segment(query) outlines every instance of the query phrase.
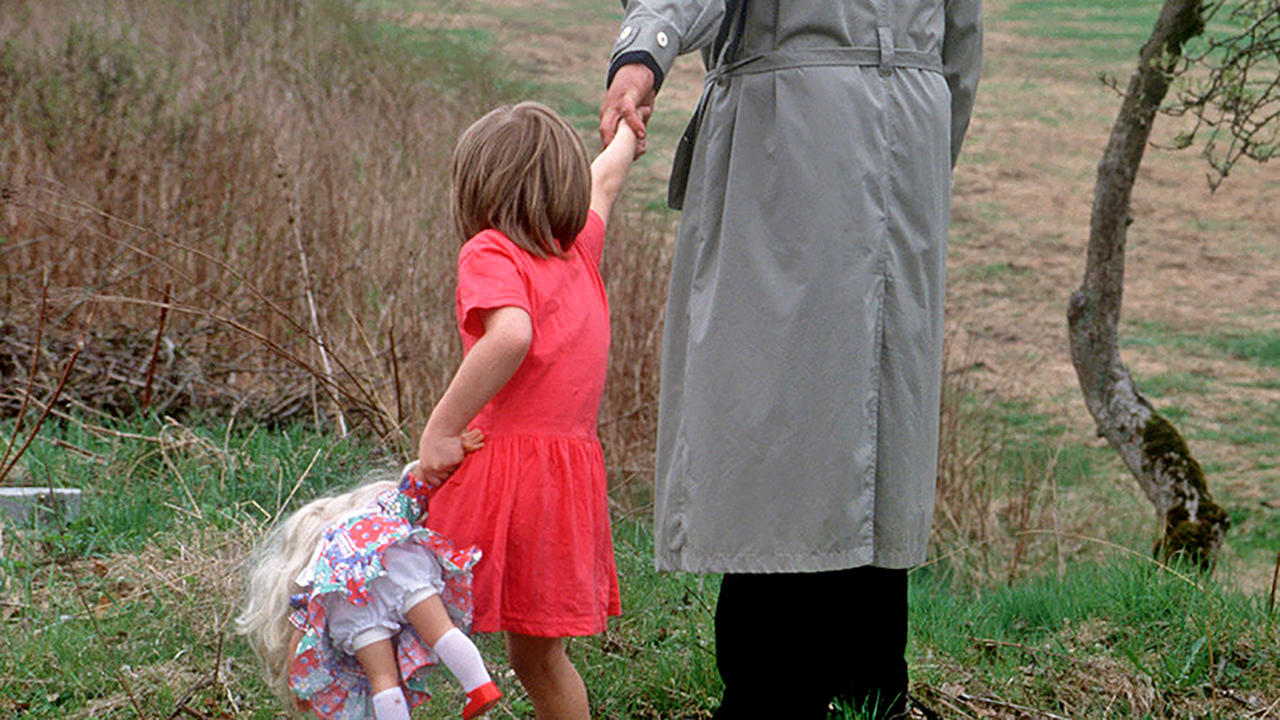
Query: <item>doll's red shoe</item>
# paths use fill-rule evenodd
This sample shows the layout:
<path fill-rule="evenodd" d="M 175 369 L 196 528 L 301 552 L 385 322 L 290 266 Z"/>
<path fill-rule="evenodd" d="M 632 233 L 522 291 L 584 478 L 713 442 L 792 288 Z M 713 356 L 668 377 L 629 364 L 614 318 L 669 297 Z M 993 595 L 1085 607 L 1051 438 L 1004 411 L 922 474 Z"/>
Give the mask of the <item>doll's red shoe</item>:
<path fill-rule="evenodd" d="M 489 711 L 497 702 L 502 694 L 494 682 L 490 681 L 474 689 L 467 694 L 468 700 L 463 711 L 463 720 L 470 720 Z"/>

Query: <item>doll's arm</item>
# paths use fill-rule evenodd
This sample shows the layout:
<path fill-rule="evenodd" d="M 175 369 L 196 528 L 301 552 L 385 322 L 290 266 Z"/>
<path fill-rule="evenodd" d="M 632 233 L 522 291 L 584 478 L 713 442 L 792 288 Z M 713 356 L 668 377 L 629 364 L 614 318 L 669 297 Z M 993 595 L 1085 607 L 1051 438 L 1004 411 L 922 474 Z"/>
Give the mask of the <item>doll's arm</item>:
<path fill-rule="evenodd" d="M 484 447 L 484 436 L 482 431 L 478 428 L 471 428 L 466 431 L 460 436 L 460 440 L 463 451 L 468 454 Z"/>
<path fill-rule="evenodd" d="M 296 656 L 298 646 L 304 634 L 301 628 L 295 626 L 291 628 L 291 633 L 289 643 L 289 662 L 293 663 Z M 301 713 L 307 712 L 310 708 L 310 703 L 295 695 L 294 700 L 294 705 L 296 710 Z"/>
<path fill-rule="evenodd" d="M 465 455 L 463 434 L 476 415 L 510 379 L 522 362 L 532 341 L 532 324 L 528 313 L 520 307 L 504 306 L 487 312 L 483 318 L 484 332 L 464 358 L 443 396 L 433 410 L 419 441 L 419 474 L 431 487 L 438 487 L 461 463 Z"/>

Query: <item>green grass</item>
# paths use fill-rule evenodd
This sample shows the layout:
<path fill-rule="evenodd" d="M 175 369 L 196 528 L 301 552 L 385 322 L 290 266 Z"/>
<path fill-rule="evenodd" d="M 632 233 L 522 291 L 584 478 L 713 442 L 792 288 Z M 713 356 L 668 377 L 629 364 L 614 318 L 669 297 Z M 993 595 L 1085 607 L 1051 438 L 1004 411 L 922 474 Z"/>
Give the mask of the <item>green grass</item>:
<path fill-rule="evenodd" d="M 1280 521 L 1277 517 L 1277 509 L 1256 503 L 1246 504 L 1242 503 L 1229 508 L 1229 515 L 1231 520 L 1230 541 L 1233 551 L 1242 558 L 1248 558 L 1256 555 L 1261 562 L 1274 561 L 1277 551 L 1280 546 Z M 1265 468 L 1274 472 L 1280 464 L 1272 463 Z"/>
<path fill-rule="evenodd" d="M 997 23 L 1011 22 L 1019 33 L 1045 40 L 1036 52 L 1039 57 L 1083 62 L 1092 70 L 1130 69 L 1137 60 L 1140 48 L 1150 35 L 1162 3 L 1151 0 L 1078 0 L 1071 2 L 1060 2 L 1053 0 L 1018 0 L 999 16 Z M 1238 21 L 1223 16 L 1213 19 L 1209 24 L 1207 35 L 1220 37 L 1229 34 Z M 1194 39 L 1189 46 L 1193 50 L 1203 46 L 1204 39 Z"/>
<path fill-rule="evenodd" d="M 997 475 L 1001 477 L 1046 477 L 1051 470 L 1057 483 L 1062 487 L 1096 485 L 1099 479 L 1110 474 L 1116 463 L 1115 453 L 1106 447 L 1091 447 L 1062 441 L 1069 430 L 1065 418 L 1057 417 L 1036 409 L 1032 402 L 1008 400 L 995 402 L 993 408 L 984 411 L 980 406 L 985 401 L 976 397 L 969 400 L 970 407 L 964 411 L 973 414 L 972 422 L 1001 426 L 1005 439 L 998 457 Z"/>
<path fill-rule="evenodd" d="M 1270 332 L 1236 336 L 1232 335 L 1216 336 L 1209 338 L 1209 344 L 1234 358 L 1248 360 L 1267 367 L 1280 368 L 1280 332 Z"/>
<path fill-rule="evenodd" d="M 464 93 L 494 97 L 515 97 L 519 95 L 519 86 L 504 73 L 494 51 L 497 42 L 491 30 L 475 28 L 439 28 L 406 26 L 395 22 L 372 21 L 352 23 L 350 27 L 352 47 L 377 49 L 373 53 L 383 61 L 396 66 L 415 69 L 421 73 L 418 82 L 426 83 L 434 91 L 451 97 Z"/>
<path fill-rule="evenodd" d="M 958 273 L 959 279 L 972 282 L 1007 282 L 1014 278 L 1028 275 L 1033 272 L 1030 268 L 1001 261 L 973 268 L 967 268 Z"/>
<path fill-rule="evenodd" d="M 95 717 L 137 717 L 125 687 L 148 717 L 168 716 L 190 692 L 200 711 L 238 718 L 273 718 L 277 705 L 262 687 L 246 648 L 226 625 L 236 605 L 237 563 L 299 476 L 306 475 L 289 507 L 332 487 L 350 484 L 368 468 L 392 463 L 373 445 L 296 428 L 181 426 L 146 419 L 112 426 L 113 435 L 62 422 L 47 425 L 25 459 L 28 481 L 78 485 L 87 491 L 83 520 L 63 529 L 4 528 L 0 592 L 0 715 L 53 719 L 78 713 Z M 1115 717 L 1166 717 L 1159 708 L 1201 707 L 1205 684 L 1263 693 L 1277 682 L 1278 647 L 1261 598 L 1232 592 L 1211 579 L 1157 567 L 1137 553 L 1102 545 L 1102 560 L 1067 560 L 1065 577 L 1035 573 L 1013 583 L 957 586 L 945 560 L 912 573 L 911 661 L 915 694 L 928 701 L 962 673 L 968 692 L 1032 707 L 1055 708 L 1073 702 L 1083 718 L 1111 703 L 1123 709 L 1125 684 L 1148 676 L 1162 706 Z M 648 522 L 618 518 L 614 537 L 625 611 L 602 636 L 574 640 L 569 651 L 591 691 L 595 718 L 693 718 L 714 710 L 719 691 L 711 626 L 719 578 L 654 572 Z M 508 697 L 497 717 L 523 717 L 529 702 L 505 666 L 500 638 L 488 635 L 479 641 Z M 1232 518 L 1259 546 L 1280 541 L 1280 531 L 1262 509 L 1236 509 Z M 451 680 L 441 673 L 429 716 L 452 715 L 461 699 Z M 1088 663 L 1106 666 L 1114 682 L 1100 689 L 1082 687 L 1079 672 Z M 1046 420 L 1027 412 L 1022 427 L 1050 437 L 1057 432 Z M 1012 465 L 1007 470 L 1033 476 L 1039 471 Z M 68 445 L 93 453 L 98 461 L 87 460 Z M 219 666 L 218 684 L 203 687 Z"/>
<path fill-rule="evenodd" d="M 1200 334 L 1177 331 L 1158 323 L 1136 323 L 1120 337 L 1122 347 L 1175 351 L 1179 354 L 1209 358 L 1225 358 L 1249 363 L 1262 368 L 1280 368 L 1280 333 L 1270 332 L 1243 333 L 1234 331 L 1220 331 Z M 1265 455 L 1275 454 L 1267 450 L 1280 442 L 1280 403 L 1247 396 L 1236 402 L 1234 411 L 1210 427 L 1194 427 L 1187 432 L 1190 437 L 1220 441 L 1239 446 L 1250 446 Z M 1135 378 L 1141 391 L 1153 398 L 1175 398 L 1181 396 L 1204 396 L 1218 392 L 1222 382 L 1209 375 L 1201 372 L 1175 372 Z M 1242 388 L 1275 389 L 1280 378 L 1237 384 Z M 1187 419 L 1187 412 L 1176 404 L 1159 409 L 1171 419 Z"/>
<path fill-rule="evenodd" d="M 1155 398 L 1160 398 L 1181 393 L 1198 394 L 1206 394 L 1211 392 L 1213 379 L 1205 374 L 1196 372 L 1170 372 L 1136 378 L 1138 385 L 1147 396 Z"/>
<path fill-rule="evenodd" d="M 1140 558 L 1125 557 L 1106 562 L 1070 566 L 1062 579 L 1046 576 L 976 594 L 957 594 L 938 573 L 916 572 L 912 584 L 912 640 L 918 679 L 940 686 L 958 666 L 967 670 L 966 684 L 971 694 L 980 695 L 983 687 L 1012 703 L 1041 708 L 1072 706 L 1072 717 L 1174 717 L 1174 710 L 1192 701 L 1207 686 L 1268 687 L 1277 680 L 1277 645 L 1261 598 L 1236 595 L 1183 571 L 1161 568 Z M 1125 692 L 1148 681 L 1155 690 L 1153 706 L 1137 707 Z M 1080 672 L 1095 674 L 1094 687 L 1078 687 Z"/>
<path fill-rule="evenodd" d="M 236 436 L 194 435 L 183 426 L 151 419 L 128 423 L 109 422 L 99 434 L 72 424 L 47 425 L 23 458 L 23 484 L 82 488 L 85 519 L 68 532 L 66 550 L 80 557 L 138 550 L 180 517 L 201 519 L 213 530 L 227 530 L 246 520 L 263 517 L 281 505 L 305 472 L 306 482 L 298 487 L 295 501 L 318 495 L 336 485 L 347 484 L 369 467 L 369 449 L 297 426 L 279 429 L 256 428 Z M 111 430 L 149 438 L 144 441 L 127 442 L 110 435 Z M 82 452 L 68 452 L 68 445 Z"/>
<path fill-rule="evenodd" d="M 1121 347 L 1163 348 L 1194 353 L 1209 357 L 1216 356 L 1248 361 L 1263 367 L 1280 368 L 1280 332 L 1269 331 L 1249 332 L 1229 330 L 1220 330 L 1202 333 L 1193 333 L 1176 330 L 1158 322 L 1136 322 L 1128 325 L 1121 335 Z"/>
<path fill-rule="evenodd" d="M 1136 61 L 1139 49 L 1150 33 L 1159 9 L 1159 3 L 1142 0 L 1088 0 L 1066 3 L 1049 0 L 1018 0 L 1000 18 L 1015 24 L 1019 32 L 1047 40 L 1036 53 L 1041 57 L 1071 59 L 1112 66 Z"/>

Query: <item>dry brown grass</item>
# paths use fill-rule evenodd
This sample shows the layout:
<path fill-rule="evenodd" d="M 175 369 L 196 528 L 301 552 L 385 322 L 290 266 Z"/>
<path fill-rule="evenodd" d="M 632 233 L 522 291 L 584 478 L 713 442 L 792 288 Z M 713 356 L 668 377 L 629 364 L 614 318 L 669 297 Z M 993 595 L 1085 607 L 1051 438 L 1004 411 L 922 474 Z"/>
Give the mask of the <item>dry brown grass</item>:
<path fill-rule="evenodd" d="M 644 508 L 651 498 L 654 441 L 658 406 L 658 385 L 662 321 L 668 280 L 669 254 L 663 233 L 667 228 L 646 223 L 632 215 L 621 214 L 613 223 L 603 262 L 603 271 L 611 307 L 611 330 L 610 363 L 599 429 L 618 509 L 635 511 Z"/>
<path fill-rule="evenodd" d="M 25 386 L 42 291 L 50 295 L 36 387 L 48 391 L 77 342 L 85 346 L 67 397 L 118 412 L 136 409 L 148 393 L 154 410 L 233 409 L 274 420 L 341 417 L 405 449 L 454 370 L 461 351 L 453 324 L 455 241 L 446 216 L 448 159 L 457 133 L 490 106 L 514 98 L 499 64 L 441 31 L 419 30 L 413 48 L 355 19 L 347 3 L 210 2 L 57 0 L 14 3 L 0 17 L 0 34 L 7 39 L 0 60 L 0 147 L 0 263 L 1 340 L 0 374 Z M 606 260 L 615 315 L 614 373 L 604 414 L 612 468 L 643 467 L 652 416 L 656 332 L 665 282 L 660 241 L 620 222 Z M 326 372 L 319 346 L 321 338 L 333 361 Z M 317 322 L 311 322 L 308 292 L 314 292 Z"/>
<path fill-rule="evenodd" d="M 1023 576 L 1038 573 L 1055 562 L 1059 574 L 1063 567 L 1056 489 L 1057 485 L 1055 457 L 1022 457 L 1051 451 L 1045 447 L 1020 448 L 1011 443 L 1010 432 L 999 420 L 995 410 L 979 398 L 974 375 L 981 367 L 968 347 L 958 347 L 954 330 L 944 341 L 944 381 L 940 412 L 940 435 L 933 540 L 936 555 L 929 564 L 941 562 L 953 571 L 961 586 L 980 587 L 1013 582 Z"/>
<path fill-rule="evenodd" d="M 28 3 L 5 15 L 7 103 L 0 132 L 14 139 L 4 150 L 4 299 L 10 320 L 31 324 L 31 300 L 47 284 L 53 303 L 51 333 L 89 339 L 87 350 L 154 334 L 161 301 L 172 286 L 172 315 L 165 330 L 178 363 L 191 357 L 224 393 L 264 391 L 266 395 L 320 373 L 294 235 L 307 250 L 323 336 L 337 361 L 337 381 L 346 402 L 374 414 L 377 432 L 393 431 L 395 399 L 386 397 L 389 337 L 396 334 L 408 398 L 432 397 L 457 346 L 448 328 L 453 243 L 442 221 L 442 173 L 456 132 L 481 107 L 498 99 L 496 84 L 475 82 L 469 95 L 442 91 L 420 61 L 392 67 L 372 50 L 373 37 L 352 43 L 353 26 L 338 3 L 312 3 L 289 10 L 277 3 L 245 2 L 192 7 L 158 0 L 140 3 Z M 137 384 L 139 367 L 121 367 L 121 382 Z"/>

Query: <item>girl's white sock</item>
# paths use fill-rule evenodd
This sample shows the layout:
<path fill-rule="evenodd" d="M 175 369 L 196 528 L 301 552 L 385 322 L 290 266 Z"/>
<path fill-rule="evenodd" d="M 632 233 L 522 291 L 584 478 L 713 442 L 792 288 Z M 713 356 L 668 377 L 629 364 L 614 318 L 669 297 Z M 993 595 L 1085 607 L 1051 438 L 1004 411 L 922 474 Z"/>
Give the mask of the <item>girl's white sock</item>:
<path fill-rule="evenodd" d="M 374 715 L 375 720 L 411 720 L 407 702 L 400 687 L 391 687 L 377 693 L 372 696 Z"/>
<path fill-rule="evenodd" d="M 440 637 L 432 649 L 461 684 L 464 691 L 468 693 L 491 680 L 478 649 L 472 641 L 457 628 L 453 628 Z"/>

